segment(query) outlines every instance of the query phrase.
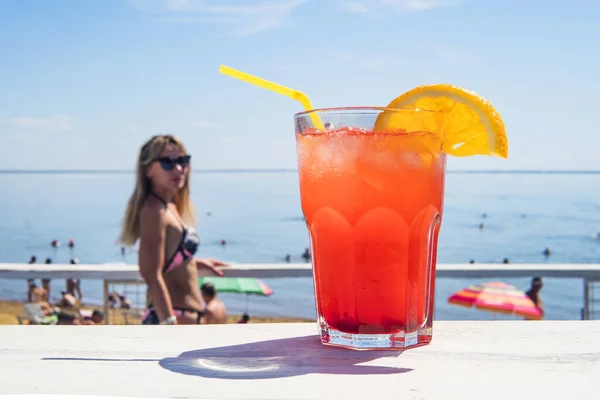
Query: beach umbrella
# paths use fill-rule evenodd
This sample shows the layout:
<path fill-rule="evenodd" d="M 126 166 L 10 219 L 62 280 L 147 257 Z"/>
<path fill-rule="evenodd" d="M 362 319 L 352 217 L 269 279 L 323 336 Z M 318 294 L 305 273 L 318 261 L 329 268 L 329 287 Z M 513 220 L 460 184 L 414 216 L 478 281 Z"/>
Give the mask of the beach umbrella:
<path fill-rule="evenodd" d="M 273 294 L 273 291 L 270 287 L 260 280 L 253 278 L 218 277 L 199 277 L 198 282 L 199 286 L 207 282 L 212 283 L 217 291 L 218 292 L 227 292 L 234 293 L 251 294 L 265 296 L 269 296 Z"/>
<path fill-rule="evenodd" d="M 541 319 L 542 316 L 540 311 L 532 300 L 523 292 L 517 289 L 513 286 L 502 282 L 490 282 L 477 285 L 472 285 L 454 294 L 448 298 L 448 303 L 468 307 L 472 307 L 496 313 L 512 314 L 530 319 Z"/>
<path fill-rule="evenodd" d="M 253 294 L 253 295 L 268 296 L 273 295 L 273 290 L 262 281 L 254 278 L 215 277 L 199 277 L 198 282 L 199 286 L 207 282 L 212 283 L 217 292 L 225 292 L 246 294 L 246 309 L 245 313 L 248 314 L 248 295 Z"/>

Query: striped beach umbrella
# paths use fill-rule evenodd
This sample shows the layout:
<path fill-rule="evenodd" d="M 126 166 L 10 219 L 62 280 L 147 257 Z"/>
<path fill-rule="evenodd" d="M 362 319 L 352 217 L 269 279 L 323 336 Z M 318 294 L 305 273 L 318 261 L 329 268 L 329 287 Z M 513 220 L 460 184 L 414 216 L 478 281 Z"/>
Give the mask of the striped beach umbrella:
<path fill-rule="evenodd" d="M 472 285 L 454 294 L 448 298 L 448 303 L 468 307 L 472 307 L 496 313 L 512 314 L 530 319 L 541 319 L 542 316 L 540 311 L 533 301 L 523 292 L 517 289 L 513 286 L 502 282 L 491 282 L 478 285 Z"/>

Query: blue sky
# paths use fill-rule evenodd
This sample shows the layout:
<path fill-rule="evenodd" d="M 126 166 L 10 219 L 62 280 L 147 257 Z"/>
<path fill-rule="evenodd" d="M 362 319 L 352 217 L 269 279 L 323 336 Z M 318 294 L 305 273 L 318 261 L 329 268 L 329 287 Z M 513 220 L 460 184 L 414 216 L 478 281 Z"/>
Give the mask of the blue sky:
<path fill-rule="evenodd" d="M 132 169 L 140 144 L 154 133 L 173 132 L 183 138 L 192 154 L 194 168 L 296 168 L 292 116 L 301 109 L 296 102 L 218 74 L 218 65 L 225 64 L 306 92 L 316 107 L 387 104 L 394 97 L 415 86 L 428 83 L 452 83 L 477 91 L 492 102 L 505 119 L 511 152 L 508 161 L 484 156 L 449 160 L 449 169 L 525 169 L 600 170 L 600 142 L 598 101 L 600 61 L 600 3 L 592 1 L 524 0 L 273 0 L 1 0 L 0 5 L 0 121 L 0 169 Z"/>

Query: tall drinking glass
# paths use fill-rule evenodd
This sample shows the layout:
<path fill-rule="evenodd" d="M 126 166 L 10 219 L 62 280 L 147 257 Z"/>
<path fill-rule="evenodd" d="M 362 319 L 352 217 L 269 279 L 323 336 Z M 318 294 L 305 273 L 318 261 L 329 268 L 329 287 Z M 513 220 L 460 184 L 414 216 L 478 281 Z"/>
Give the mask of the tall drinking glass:
<path fill-rule="evenodd" d="M 433 112 L 413 109 L 391 109 L 366 107 L 315 110 L 295 114 L 295 123 L 301 202 L 309 233 L 318 323 L 322 343 L 360 349 L 404 349 L 426 344 L 431 341 L 432 331 L 437 240 L 442 215 L 446 157 L 441 148 L 441 141 L 429 129 Z M 393 118 L 407 126 L 391 129 L 377 127 L 376 121 Z M 315 129 L 309 113 L 317 113 L 326 130 Z"/>

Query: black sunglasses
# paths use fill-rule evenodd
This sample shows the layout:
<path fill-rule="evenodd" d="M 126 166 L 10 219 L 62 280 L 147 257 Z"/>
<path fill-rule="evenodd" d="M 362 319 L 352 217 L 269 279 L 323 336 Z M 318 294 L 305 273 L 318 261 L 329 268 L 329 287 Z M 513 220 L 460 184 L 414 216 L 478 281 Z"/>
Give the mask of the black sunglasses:
<path fill-rule="evenodd" d="M 165 171 L 172 171 L 175 167 L 176 163 L 183 169 L 187 168 L 190 163 L 191 155 L 184 155 L 186 156 L 172 157 L 161 157 L 157 159 L 161 166 Z"/>

